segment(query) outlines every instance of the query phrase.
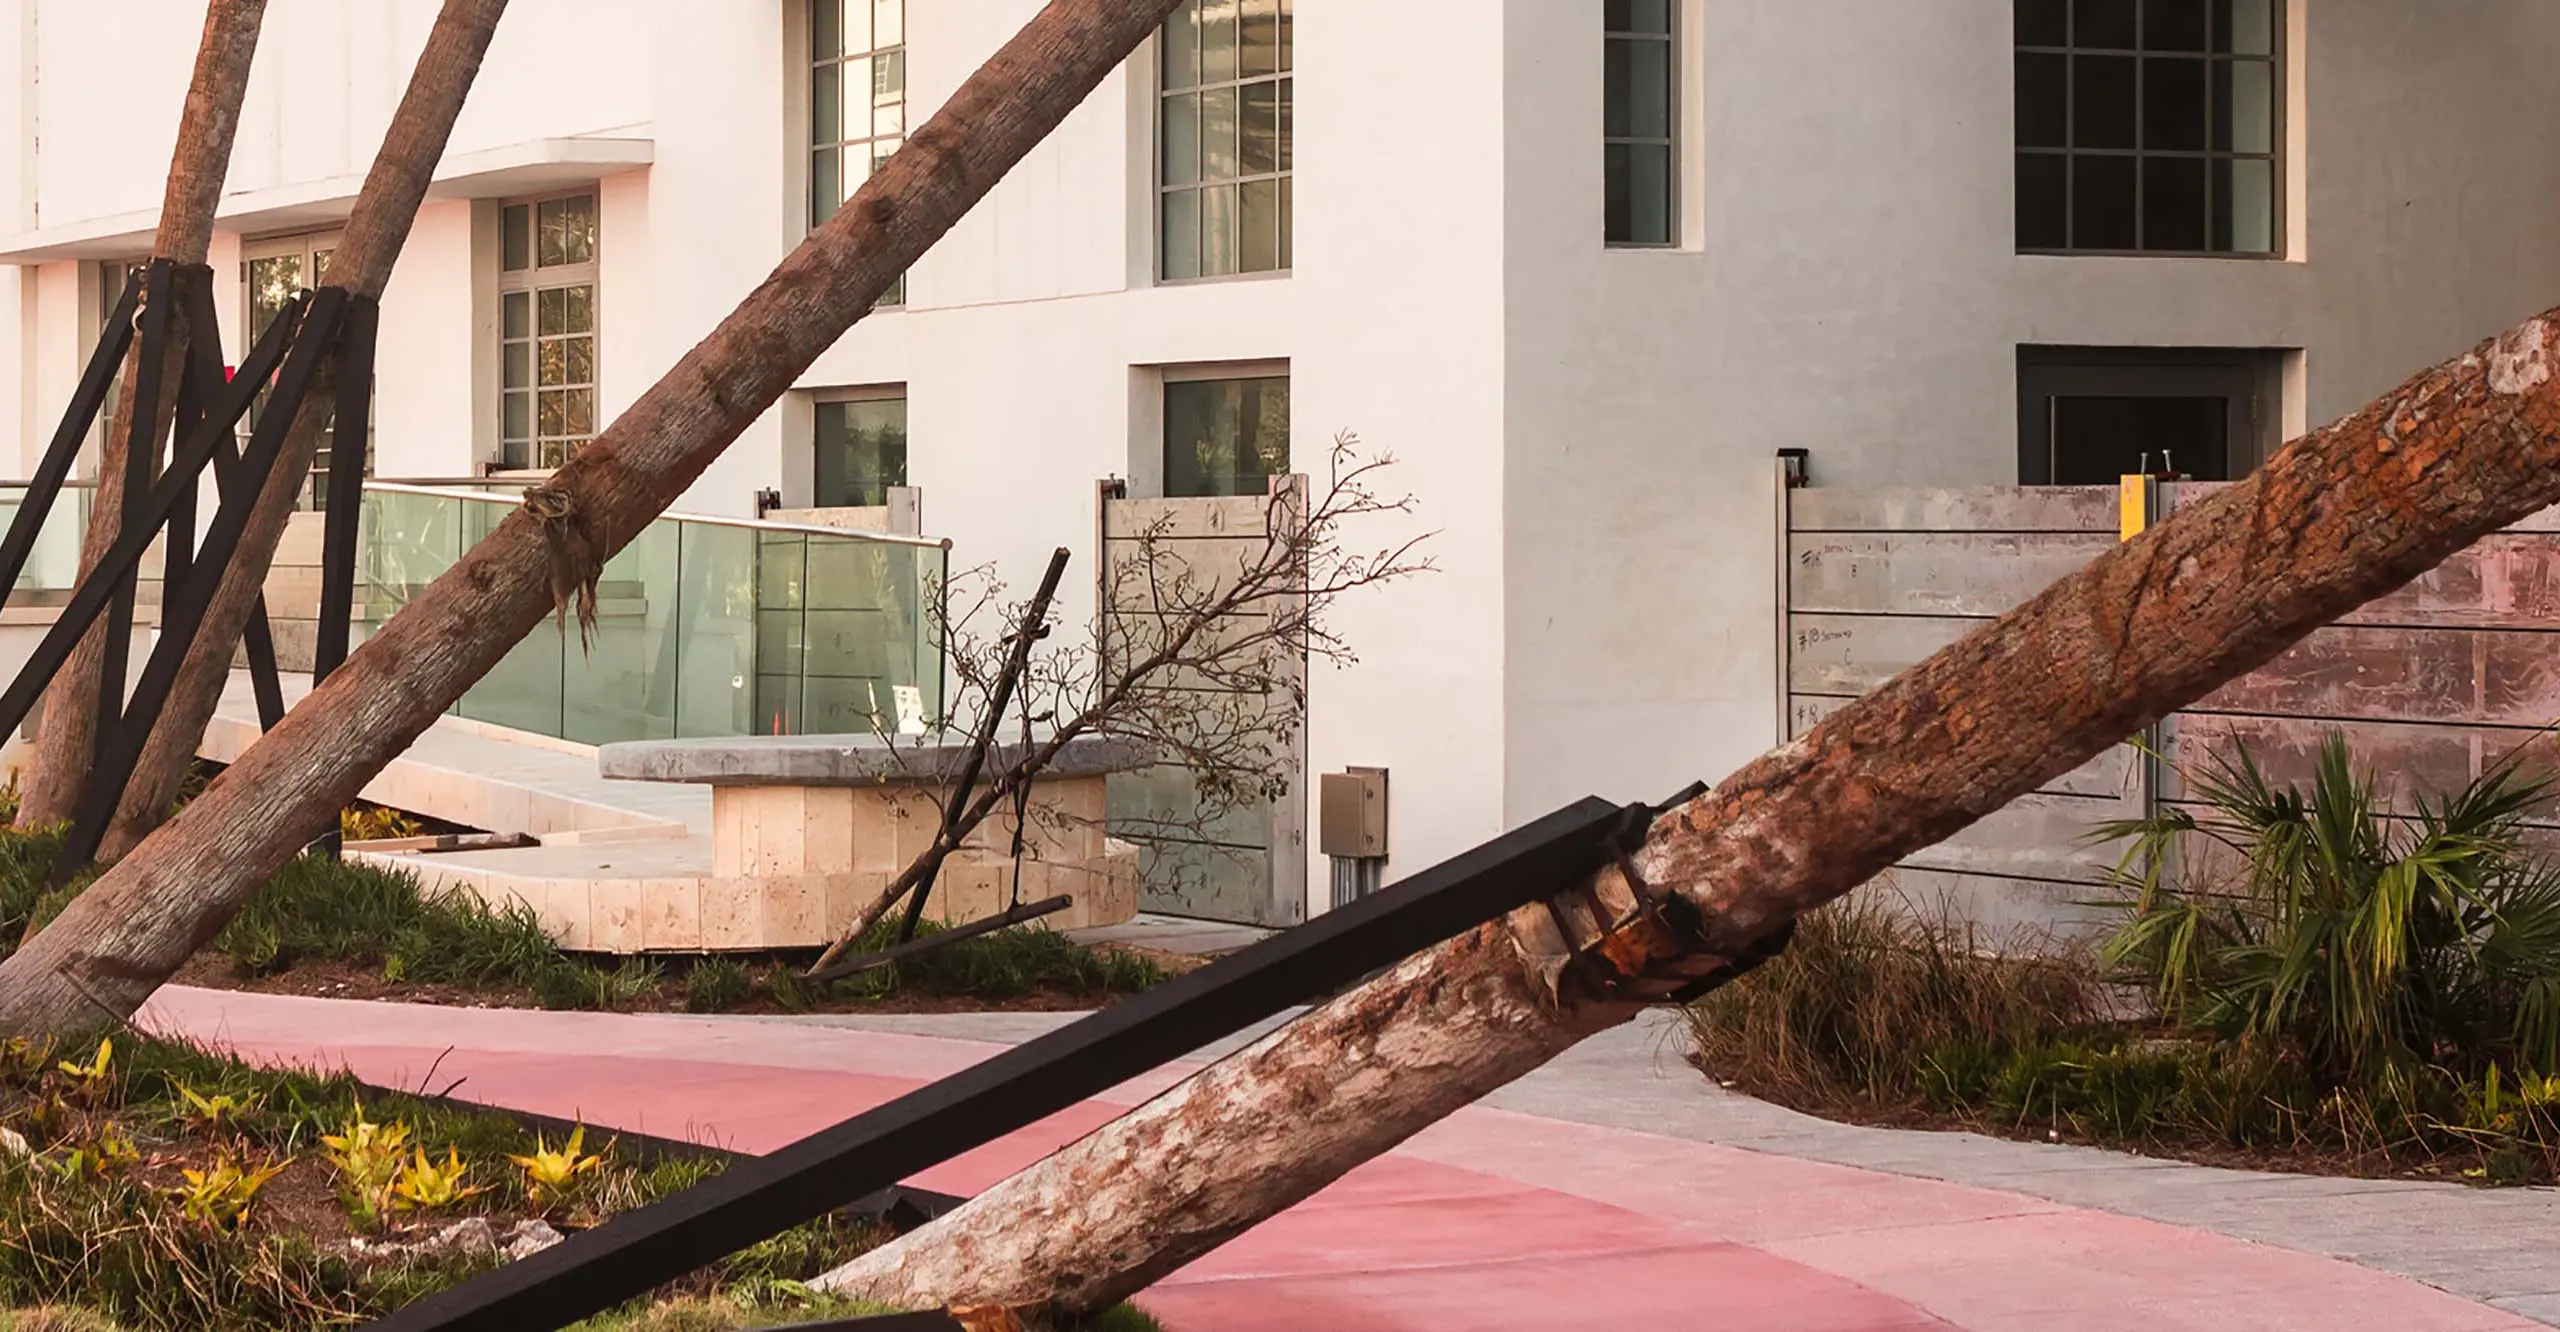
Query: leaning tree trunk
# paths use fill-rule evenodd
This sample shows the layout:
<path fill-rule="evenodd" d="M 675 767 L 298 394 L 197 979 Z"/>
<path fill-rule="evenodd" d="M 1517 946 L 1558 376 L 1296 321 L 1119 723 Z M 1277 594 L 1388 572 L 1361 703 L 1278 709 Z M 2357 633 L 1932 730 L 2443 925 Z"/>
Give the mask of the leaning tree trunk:
<path fill-rule="evenodd" d="M 1691 938 L 1654 926 L 1586 939 L 1585 969 L 1557 970 L 1570 946 L 1539 907 L 1435 949 L 1308 1015 L 919 1230 L 840 1268 L 821 1283 L 841 1293 L 913 1308 L 963 1302 L 1094 1310 L 1126 1297 L 1392 1147 L 1456 1107 L 1635 1011 L 1625 1000 L 1675 992 L 1704 968 L 1745 955 L 1779 928 L 2274 656 L 2312 629 L 2416 576 L 2479 538 L 2560 498 L 2560 310 L 2415 379 L 2367 409 L 2288 447 L 2256 474 L 2106 555 L 1658 820 L 1634 863 L 1639 879 L 1694 906 L 1702 925 Z M 1624 876 L 1605 870 L 1592 890 L 1608 903 L 1633 903 Z"/>
<path fill-rule="evenodd" d="M 262 25 L 267 0 L 214 0 L 210 5 L 166 183 L 153 254 L 183 265 L 205 263 Z M 17 826 L 30 828 L 67 821 L 76 809 L 93 753 L 101 708 L 97 685 L 109 628 L 103 619 L 89 630 L 47 690 L 33 758 L 25 775 Z M 143 350 L 138 339 L 126 359 L 122 393 L 101 442 L 97 489 L 81 552 L 80 575 L 88 578 L 120 532 L 126 468 Z M 148 404 L 151 440 L 161 439 L 173 416 L 189 330 L 182 300 L 174 310 L 155 403 Z"/>
<path fill-rule="evenodd" d="M 228 681 L 236 650 L 334 409 L 338 357 L 327 359 L 291 424 L 283 451 L 259 496 L 249 524 L 135 767 L 98 855 L 105 862 L 117 861 L 163 821 L 172 807 Z M 507 0 L 445 0 L 321 282 L 378 299 L 387 284 L 503 12 Z M 362 458 L 339 455 L 333 461 L 361 467 Z"/>
<path fill-rule="evenodd" d="M 599 575 L 603 560 L 641 531 L 925 252 L 1154 31 L 1179 0 L 1051 0 L 733 313 L 526 503 L 402 611 L 208 789 L 73 902 L 55 922 L 0 966 L 0 1032 L 51 1033 L 85 1030 L 130 1014 L 388 763 L 525 634 Z"/>

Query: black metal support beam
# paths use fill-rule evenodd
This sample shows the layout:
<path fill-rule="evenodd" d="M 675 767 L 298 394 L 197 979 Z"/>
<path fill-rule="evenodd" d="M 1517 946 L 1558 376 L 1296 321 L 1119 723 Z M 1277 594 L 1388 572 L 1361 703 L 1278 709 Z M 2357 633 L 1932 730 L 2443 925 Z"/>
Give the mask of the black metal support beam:
<path fill-rule="evenodd" d="M 253 605 L 243 636 L 262 731 L 274 728 L 284 714 L 279 668 L 263 594 Z M 226 380 L 218 335 L 219 324 L 209 283 L 193 295 L 197 303 L 190 311 L 191 329 L 215 330 L 214 335 L 190 338 L 191 374 L 202 376 L 204 402 L 216 401 Z M 172 560 L 182 533 L 191 550 L 195 527 L 196 490 L 186 492 L 169 520 Z M 212 460 L 218 502 L 230 484 L 229 477 L 237 468 L 237 452 L 226 433 Z M 195 427 L 183 427 L 178 439 L 194 438 Z M 167 581 L 177 582 L 175 572 Z"/>
<path fill-rule="evenodd" d="M 365 464 L 369 441 L 369 416 L 377 335 L 377 311 L 368 304 L 351 309 L 342 345 L 324 523 L 323 579 L 319 605 L 313 672 L 315 686 L 343 662 L 349 649 Z"/>
<path fill-rule="evenodd" d="M 136 570 L 158 529 L 177 505 L 176 488 L 193 485 L 218 445 L 229 443 L 231 430 L 254 395 L 254 384 L 270 374 L 289 348 L 303 308 L 299 300 L 275 324 L 210 411 L 199 435 L 182 445 L 162 482 L 145 502 L 145 519 L 125 521 L 112 547 L 80 583 L 16 678 L 0 695 L 0 735 L 16 729 L 69 658 L 78 641 L 108 605 L 116 576 Z"/>
<path fill-rule="evenodd" d="M 77 815 L 57 860 L 57 874 L 75 871 L 95 857 L 152 729 L 164 709 L 190 648 L 201 632 L 217 590 L 236 555 L 262 491 L 275 470 L 296 417 L 340 339 L 352 299 L 344 289 L 324 288 L 314 296 L 306 320 L 287 356 L 269 410 L 261 415 L 235 474 L 239 484 L 225 495 L 204 537 L 200 557 L 184 583 L 168 589 L 164 597 L 161 632 L 119 725 L 102 729 L 102 752 L 85 785 Z M 184 477 L 174 469 L 154 496 L 153 526 L 165 519 L 179 487 L 192 487 L 218 448 L 209 443 Z"/>
<path fill-rule="evenodd" d="M 1294 1005 L 1325 996 L 1345 984 L 1528 903 L 1562 893 L 1608 861 L 1630 815 L 1597 798 L 1581 801 L 1345 908 L 1327 914 L 680 1193 L 403 1309 L 371 1326 L 379 1332 L 534 1332 L 593 1315 L 733 1252 L 1002 1136 Z"/>
<path fill-rule="evenodd" d="M 131 276 L 117 305 L 108 316 L 106 327 L 46 452 L 32 474 L 5 537 L 0 537 L 0 594 L 14 588 L 86 440 L 97 419 L 135 334 L 134 317 L 139 307 L 141 285 L 139 272 Z"/>
<path fill-rule="evenodd" d="M 369 302 L 352 307 L 343 331 L 324 519 L 322 581 L 315 630 L 313 681 L 315 689 L 345 660 L 349 646 L 358 545 L 378 328 L 378 309 Z M 342 855 L 342 835 L 334 826 L 322 835 L 316 850 L 334 861 Z"/>
<path fill-rule="evenodd" d="M 145 525 L 136 521 L 150 489 L 159 450 L 158 409 L 175 305 L 175 264 L 156 258 L 145 269 L 139 353 L 128 400 L 130 430 L 118 504 L 119 529 L 156 533 L 166 515 Z M 103 756 L 114 728 L 112 720 L 126 704 L 125 690 L 139 578 L 138 565 L 115 577 L 104 635 L 105 649 L 98 660 L 98 718 L 93 754 Z M 100 476 L 100 495 L 113 480 Z M 164 602 L 170 588 L 163 582 Z"/>

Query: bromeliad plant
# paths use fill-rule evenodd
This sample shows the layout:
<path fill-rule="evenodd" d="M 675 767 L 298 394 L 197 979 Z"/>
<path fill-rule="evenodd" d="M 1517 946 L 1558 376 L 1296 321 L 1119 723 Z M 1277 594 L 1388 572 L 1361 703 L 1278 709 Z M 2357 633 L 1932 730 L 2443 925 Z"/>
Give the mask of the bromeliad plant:
<path fill-rule="evenodd" d="M 529 1156 L 509 1155 L 508 1160 L 519 1168 L 524 1177 L 524 1194 L 529 1204 L 547 1213 L 571 1201 L 603 1166 L 603 1156 L 582 1154 L 584 1127 L 578 1124 L 560 1149 L 549 1148 L 547 1139 L 537 1136 L 536 1152 Z"/>
<path fill-rule="evenodd" d="M 2296 1054 L 2325 1083 L 2367 1082 L 2386 1070 L 2428 1064 L 2474 1080 L 2487 1066 L 2560 1071 L 2560 873 L 2528 851 L 2527 820 L 2553 803 L 2554 777 L 2524 769 L 2521 750 L 2448 797 L 2417 797 L 2410 817 L 2387 816 L 2368 776 L 2352 767 L 2342 735 L 2325 736 L 2309 791 L 2271 781 L 2245 748 L 2185 777 L 2202 805 L 2102 828 L 2097 836 L 2131 843 L 2115 875 L 2130 913 L 2102 955 L 2148 981 L 2168 1016 L 2221 1035 Z M 2237 860 L 2236 874 L 2171 872 L 2213 860 L 2216 847 Z"/>
<path fill-rule="evenodd" d="M 457 1149 L 449 1147 L 447 1156 L 441 1164 L 430 1158 L 422 1148 L 415 1149 L 412 1161 L 401 1168 L 390 1190 L 392 1206 L 398 1210 L 435 1211 L 448 1209 L 485 1192 L 485 1187 L 466 1184 L 469 1168 L 461 1160 Z"/>
<path fill-rule="evenodd" d="M 375 1227 L 392 1207 L 394 1190 L 401 1178 L 411 1128 L 404 1123 L 383 1124 L 368 1120 L 359 1101 L 339 1133 L 322 1137 L 328 1160 L 338 1173 L 340 1200 L 352 1220 L 367 1228 Z"/>
<path fill-rule="evenodd" d="M 186 1217 L 226 1230 L 235 1229 L 246 1222 L 262 1189 L 292 1163 L 288 1160 L 251 1167 L 235 1155 L 224 1155 L 206 1170 L 181 1169 L 184 1185 L 172 1191 Z"/>
<path fill-rule="evenodd" d="M 112 1038 L 102 1037 L 92 1056 L 86 1062 L 59 1061 L 56 1070 L 68 1080 L 75 1096 L 85 1104 L 96 1105 L 104 1100 L 114 1086 L 113 1047 Z"/>

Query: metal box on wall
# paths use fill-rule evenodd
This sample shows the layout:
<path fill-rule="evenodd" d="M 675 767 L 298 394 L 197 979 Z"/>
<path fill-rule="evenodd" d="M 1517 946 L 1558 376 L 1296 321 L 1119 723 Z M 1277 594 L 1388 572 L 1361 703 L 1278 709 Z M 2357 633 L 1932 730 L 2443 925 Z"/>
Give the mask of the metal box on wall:
<path fill-rule="evenodd" d="M 1387 770 L 1380 768 L 1350 768 L 1342 772 L 1324 774 L 1319 781 L 1319 849 L 1325 856 L 1350 859 L 1380 859 L 1388 856 Z"/>

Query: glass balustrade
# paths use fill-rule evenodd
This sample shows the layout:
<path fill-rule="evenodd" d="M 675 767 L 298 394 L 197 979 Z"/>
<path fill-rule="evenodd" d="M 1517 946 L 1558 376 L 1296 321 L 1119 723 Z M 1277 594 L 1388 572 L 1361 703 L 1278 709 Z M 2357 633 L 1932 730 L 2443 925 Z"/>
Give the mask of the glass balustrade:
<path fill-rule="evenodd" d="M 943 664 L 938 601 L 948 568 L 942 542 L 732 520 L 671 516 L 658 519 L 607 564 L 598 583 L 597 624 L 582 650 L 576 624 L 547 621 L 516 645 L 453 709 L 466 718 L 588 743 L 660 738 L 914 730 L 941 713 Z M 356 632 L 369 635 L 514 510 L 515 494 L 381 484 L 367 489 L 362 531 Z"/>

